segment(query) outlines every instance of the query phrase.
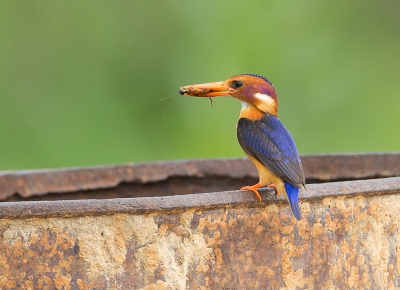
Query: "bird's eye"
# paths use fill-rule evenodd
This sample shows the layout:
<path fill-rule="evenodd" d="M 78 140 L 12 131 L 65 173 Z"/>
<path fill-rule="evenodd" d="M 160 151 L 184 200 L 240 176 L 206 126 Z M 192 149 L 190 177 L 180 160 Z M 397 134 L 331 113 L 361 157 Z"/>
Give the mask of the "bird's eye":
<path fill-rule="evenodd" d="M 233 81 L 231 85 L 233 87 L 231 88 L 237 89 L 239 88 L 244 84 L 240 81 L 236 80 L 234 81 Z"/>

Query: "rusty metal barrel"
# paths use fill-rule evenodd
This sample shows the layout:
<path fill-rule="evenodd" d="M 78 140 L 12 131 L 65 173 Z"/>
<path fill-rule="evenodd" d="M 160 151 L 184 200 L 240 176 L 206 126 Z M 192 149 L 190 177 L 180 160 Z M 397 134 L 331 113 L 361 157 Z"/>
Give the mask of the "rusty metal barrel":
<path fill-rule="evenodd" d="M 257 182 L 257 171 L 247 159 L 217 159 L 146 163 L 86 168 L 47 170 L 9 171 L 0 173 L 0 256 L 0 289 L 259 289 L 395 289 L 400 286 L 400 154 L 376 154 L 310 155 L 302 157 L 307 183 L 306 190 L 300 191 L 302 218 L 299 222 L 293 217 L 286 201 L 269 188 L 261 189 L 262 203 L 252 193 L 237 189 Z"/>

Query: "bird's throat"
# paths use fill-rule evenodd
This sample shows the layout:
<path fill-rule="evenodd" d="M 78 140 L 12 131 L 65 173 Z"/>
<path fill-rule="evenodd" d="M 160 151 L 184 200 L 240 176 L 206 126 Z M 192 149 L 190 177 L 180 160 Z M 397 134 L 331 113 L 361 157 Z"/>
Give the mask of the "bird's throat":
<path fill-rule="evenodd" d="M 240 114 L 240 118 L 246 118 L 252 120 L 259 120 L 266 114 L 257 108 L 255 106 L 243 101 L 241 101 L 242 105 L 242 108 Z"/>

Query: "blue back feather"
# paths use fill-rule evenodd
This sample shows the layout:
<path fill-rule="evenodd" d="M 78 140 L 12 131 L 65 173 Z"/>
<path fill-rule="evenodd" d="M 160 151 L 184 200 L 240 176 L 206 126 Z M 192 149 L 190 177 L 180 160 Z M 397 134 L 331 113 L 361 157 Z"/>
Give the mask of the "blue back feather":
<path fill-rule="evenodd" d="M 242 148 L 248 155 L 253 157 L 261 163 L 275 175 L 283 180 L 287 198 L 290 204 L 293 214 L 298 220 L 301 216 L 298 200 L 299 187 L 305 184 L 305 178 L 299 155 L 294 141 L 291 135 L 277 117 L 267 113 L 261 120 L 252 120 L 245 118 L 240 118 L 237 127 L 237 132 L 238 140 Z"/>
<path fill-rule="evenodd" d="M 285 181 L 289 182 L 298 186 L 305 183 L 304 175 L 299 155 L 294 141 L 291 135 L 277 117 L 270 114 L 266 114 L 261 120 L 252 120 L 244 118 L 239 119 L 237 129 L 238 139 L 241 146 L 245 152 L 259 161 L 276 175 Z"/>

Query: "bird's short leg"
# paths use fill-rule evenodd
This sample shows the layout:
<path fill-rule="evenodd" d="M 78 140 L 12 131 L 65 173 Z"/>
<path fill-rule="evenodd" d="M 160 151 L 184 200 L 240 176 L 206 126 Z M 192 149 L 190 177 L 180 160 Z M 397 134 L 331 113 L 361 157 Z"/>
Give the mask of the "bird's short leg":
<path fill-rule="evenodd" d="M 266 187 L 273 188 L 275 189 L 275 192 L 276 196 L 280 196 L 280 194 L 276 187 L 273 183 L 270 184 Z"/>
<path fill-rule="evenodd" d="M 257 190 L 258 188 L 262 186 L 262 184 L 260 183 L 258 183 L 252 186 L 246 186 L 241 188 L 241 190 L 248 190 L 253 192 L 259 200 L 261 202 L 262 200 L 260 195 Z"/>

